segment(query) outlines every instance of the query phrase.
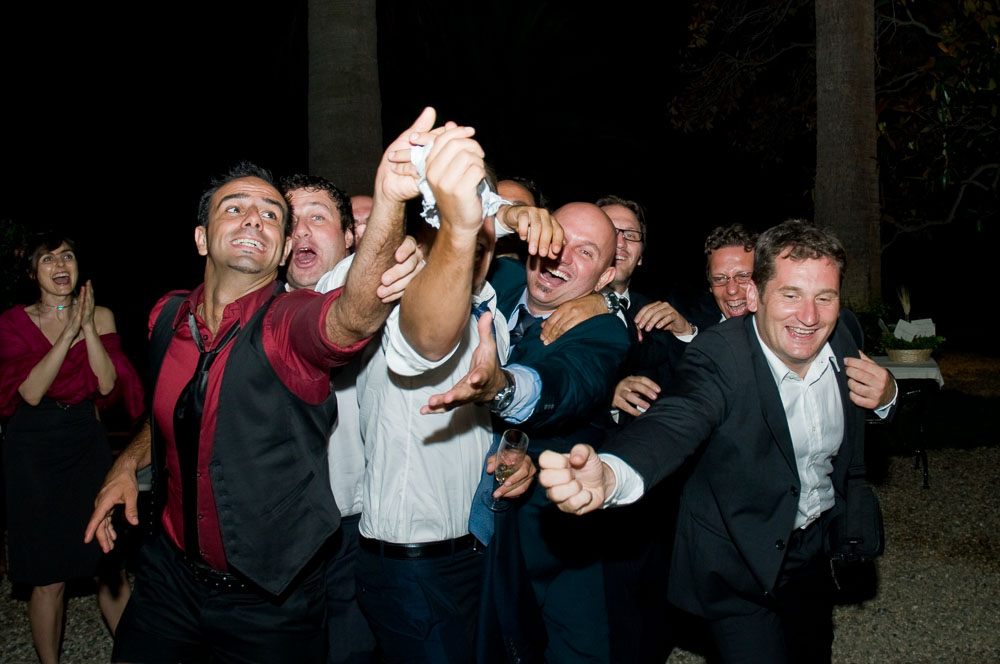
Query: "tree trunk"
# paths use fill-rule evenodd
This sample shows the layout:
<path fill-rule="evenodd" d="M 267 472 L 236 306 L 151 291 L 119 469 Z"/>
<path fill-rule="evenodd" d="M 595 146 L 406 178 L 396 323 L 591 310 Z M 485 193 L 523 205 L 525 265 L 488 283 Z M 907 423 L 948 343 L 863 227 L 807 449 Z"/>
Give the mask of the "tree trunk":
<path fill-rule="evenodd" d="M 376 170 L 383 150 L 381 132 L 381 106 L 378 77 L 375 0 L 308 0 L 309 81 L 308 86 L 309 173 L 328 178 L 351 195 L 360 194 L 371 195 Z"/>
<path fill-rule="evenodd" d="M 817 162 L 815 196 L 815 222 L 833 231 L 843 242 L 847 250 L 848 264 L 843 284 L 842 301 L 854 305 L 867 305 L 881 295 L 880 228 L 876 151 L 876 126 L 874 80 L 874 8 L 871 0 L 816 0 L 817 126 Z"/>

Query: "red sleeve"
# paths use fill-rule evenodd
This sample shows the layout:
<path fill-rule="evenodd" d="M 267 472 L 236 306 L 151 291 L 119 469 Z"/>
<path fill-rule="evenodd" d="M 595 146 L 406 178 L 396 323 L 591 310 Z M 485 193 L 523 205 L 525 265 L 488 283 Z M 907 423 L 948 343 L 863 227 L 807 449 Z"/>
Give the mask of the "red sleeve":
<path fill-rule="evenodd" d="M 23 311 L 18 307 L 9 310 L 0 315 L 0 418 L 6 418 L 12 415 L 21 399 L 18 390 L 21 384 L 26 380 L 32 369 L 44 356 L 48 350 L 40 347 L 37 343 L 33 343 L 32 331 L 23 324 L 31 321 L 22 321 L 19 325 L 18 318 L 24 317 Z"/>
<path fill-rule="evenodd" d="M 111 393 L 96 400 L 98 408 L 104 409 L 122 399 L 127 412 L 131 418 L 136 419 L 145 411 L 143 384 L 136 371 L 125 355 L 121 346 L 120 336 L 115 333 L 101 335 L 101 340 L 111 360 L 116 372 L 116 380 L 114 388 Z"/>
<path fill-rule="evenodd" d="M 337 289 L 323 295 L 303 288 L 279 296 L 265 315 L 263 336 L 264 346 L 272 365 L 286 386 L 295 394 L 309 403 L 319 403 L 329 395 L 330 387 L 329 370 L 344 364 L 364 348 L 370 338 L 362 340 L 348 347 L 340 347 L 328 341 L 325 332 L 326 314 L 330 306 L 340 295 L 343 289 Z"/>
<path fill-rule="evenodd" d="M 67 353 L 54 380 L 45 395 L 60 402 L 74 404 L 93 398 L 100 407 L 106 407 L 119 398 L 124 398 L 129 414 L 135 417 L 142 413 L 143 392 L 140 379 L 122 352 L 118 334 L 102 335 L 101 340 L 109 354 L 117 374 L 115 387 L 109 395 L 101 398 L 97 379 L 90 367 L 84 340 L 74 344 Z M 0 315 L 0 417 L 6 418 L 13 414 L 21 399 L 18 389 L 33 369 L 51 349 L 51 345 L 42 341 L 41 335 L 19 307 Z"/>

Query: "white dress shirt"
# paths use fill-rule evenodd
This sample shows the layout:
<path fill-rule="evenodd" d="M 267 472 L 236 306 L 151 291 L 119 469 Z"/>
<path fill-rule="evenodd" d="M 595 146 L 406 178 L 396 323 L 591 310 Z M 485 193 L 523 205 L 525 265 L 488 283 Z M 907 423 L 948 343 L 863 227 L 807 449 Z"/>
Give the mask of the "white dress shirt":
<path fill-rule="evenodd" d="M 370 361 L 359 376 L 360 422 L 366 461 L 360 529 L 365 537 L 396 543 L 416 543 L 453 539 L 467 534 L 470 508 L 492 438 L 489 409 L 471 403 L 442 414 L 421 415 L 420 409 L 432 395 L 446 392 L 467 374 L 479 339 L 477 320 L 471 314 L 463 338 L 447 357 L 432 363 L 418 354 L 407 342 L 399 328 L 399 309 L 394 309 L 386 322 L 381 345 L 373 349 Z M 506 357 L 508 344 L 506 320 L 496 309 L 496 294 L 487 282 L 479 296 L 472 297 L 473 306 L 485 300 L 494 314 L 499 357 Z"/>
<path fill-rule="evenodd" d="M 337 401 L 337 419 L 331 429 L 328 445 L 328 464 L 331 488 L 342 516 L 360 514 L 362 507 L 362 485 L 364 474 L 364 451 L 359 426 L 359 413 L 355 382 L 365 359 L 362 353 L 357 355 L 347 364 L 339 368 L 333 376 L 334 388 Z M 344 286 L 354 255 L 352 254 L 341 260 L 333 269 L 322 276 L 313 289 L 323 294 Z"/>
<path fill-rule="evenodd" d="M 808 526 L 834 505 L 835 497 L 831 478 L 833 459 L 838 454 L 844 433 L 844 410 L 836 375 L 841 369 L 829 343 L 825 344 L 809 367 L 804 378 L 789 369 L 761 339 L 754 316 L 753 325 L 764 354 L 779 391 L 792 441 L 800 484 L 797 512 L 793 527 L 800 528 Z"/>
<path fill-rule="evenodd" d="M 760 338 L 754 316 L 754 329 L 778 388 L 787 419 L 796 459 L 797 472 L 800 480 L 799 502 L 794 527 L 806 527 L 834 504 L 834 493 L 830 477 L 834 457 L 838 452 L 844 434 L 843 404 L 834 372 L 841 370 L 829 344 L 825 344 L 808 369 L 805 378 L 801 378 L 787 367 Z M 605 506 L 628 504 L 639 499 L 645 491 L 644 483 L 641 477 L 633 468 L 617 457 L 603 452 L 599 457 L 611 468 L 616 478 L 616 487 L 605 500 Z M 898 388 L 889 404 L 875 410 L 876 415 L 884 419 L 898 398 Z"/>

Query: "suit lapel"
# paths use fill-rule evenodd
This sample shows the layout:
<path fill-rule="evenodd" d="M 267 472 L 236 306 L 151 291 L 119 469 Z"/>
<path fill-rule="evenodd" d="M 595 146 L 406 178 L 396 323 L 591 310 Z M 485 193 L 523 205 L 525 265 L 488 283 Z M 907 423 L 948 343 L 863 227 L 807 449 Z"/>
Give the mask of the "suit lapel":
<path fill-rule="evenodd" d="M 777 386 L 754 329 L 751 315 L 746 315 L 744 321 L 751 361 L 755 377 L 757 390 L 763 416 L 771 432 L 775 442 L 791 469 L 797 474 L 795 455 L 785 412 Z"/>
<path fill-rule="evenodd" d="M 844 312 L 841 312 L 841 317 L 829 341 L 838 363 L 840 370 L 836 375 L 841 398 L 844 415 L 844 436 L 837 458 L 847 460 L 848 464 L 840 464 L 835 473 L 851 465 L 855 450 L 853 444 L 863 423 L 864 414 L 862 409 L 854 404 L 850 399 L 848 384 L 848 379 L 843 361 L 845 357 L 859 357 L 856 345 L 852 342 L 851 337 L 843 320 Z"/>

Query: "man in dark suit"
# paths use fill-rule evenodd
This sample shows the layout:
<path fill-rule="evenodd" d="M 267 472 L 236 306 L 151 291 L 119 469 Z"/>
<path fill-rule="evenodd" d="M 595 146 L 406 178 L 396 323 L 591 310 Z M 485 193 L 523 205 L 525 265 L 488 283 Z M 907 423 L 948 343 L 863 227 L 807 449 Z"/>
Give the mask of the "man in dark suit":
<path fill-rule="evenodd" d="M 498 419 L 494 424 L 495 432 L 512 425 L 528 433 L 533 450 L 554 449 L 567 452 L 578 442 L 598 446 L 604 435 L 602 423 L 621 364 L 629 349 L 629 338 L 625 325 L 616 315 L 602 314 L 586 319 L 548 345 L 541 340 L 542 323 L 559 305 L 604 288 L 614 276 L 615 229 L 608 217 L 597 207 L 588 203 L 569 203 L 554 213 L 564 230 L 565 246 L 555 257 L 530 257 L 526 270 L 513 261 L 501 260 L 490 280 L 498 294 L 498 310 L 507 316 L 511 349 L 506 366 L 501 369 L 492 346 L 479 353 L 470 372 L 458 386 L 428 402 L 431 407 L 470 401 L 489 402 Z M 541 608 L 548 639 L 544 660 L 550 663 L 609 662 L 607 614 L 604 605 L 603 573 L 598 552 L 587 546 L 593 536 L 593 520 L 579 520 L 560 513 L 535 487 L 516 515 L 521 547 L 534 595 Z"/>
<path fill-rule="evenodd" d="M 627 416 L 621 419 L 628 420 L 646 410 L 670 379 L 672 365 L 678 362 L 686 346 L 694 337 L 696 330 L 670 302 L 654 300 L 629 288 L 634 272 L 642 263 L 642 255 L 646 247 L 647 231 L 644 210 L 637 202 L 609 194 L 595 202 L 610 218 L 616 229 L 615 276 L 609 286 L 619 301 L 628 323 L 636 338 L 626 369 L 627 373 L 616 385 L 612 407 Z"/>
<path fill-rule="evenodd" d="M 865 407 L 885 416 L 895 399 L 895 384 L 888 372 L 858 351 L 857 320 L 838 306 L 845 252 L 837 238 L 800 221 L 787 221 L 762 234 L 756 246 L 754 280 L 748 285 L 748 307 L 755 315 L 733 318 L 699 335 L 689 348 L 670 392 L 597 453 L 580 445 L 569 454 L 542 453 L 540 481 L 562 510 L 581 514 L 611 503 L 629 502 L 678 468 L 690 455 L 701 453 L 683 489 L 668 597 L 676 606 L 709 619 L 715 641 L 725 662 L 830 661 L 833 634 L 829 560 L 824 554 L 823 531 L 844 507 L 848 470 L 861 450 Z"/>

